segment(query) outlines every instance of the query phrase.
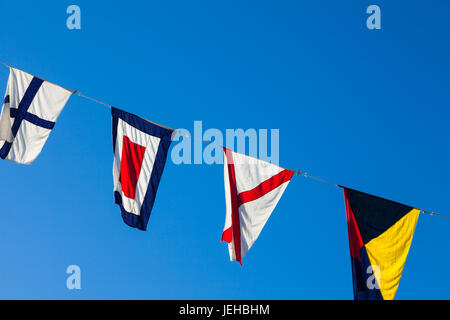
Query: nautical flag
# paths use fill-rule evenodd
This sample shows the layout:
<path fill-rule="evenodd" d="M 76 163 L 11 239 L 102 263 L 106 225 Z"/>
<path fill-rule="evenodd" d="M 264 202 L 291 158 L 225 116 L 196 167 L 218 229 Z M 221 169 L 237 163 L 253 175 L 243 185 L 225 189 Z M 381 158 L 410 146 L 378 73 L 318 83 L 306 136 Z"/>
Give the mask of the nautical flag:
<path fill-rule="evenodd" d="M 221 240 L 228 243 L 230 258 L 231 261 L 236 260 L 242 265 L 242 259 L 253 245 L 278 202 L 292 177 L 294 172 L 282 168 L 264 161 L 247 156 L 224 148 L 224 171 L 226 206 L 226 214 L 225 225 Z"/>
<path fill-rule="evenodd" d="M 353 280 L 354 300 L 393 300 L 395 296 L 412 240 L 420 210 L 381 198 L 350 189 L 344 187 L 344 193 L 346 209 Z"/>
<path fill-rule="evenodd" d="M 123 221 L 128 225 L 142 230 L 146 230 L 149 219 L 165 164 L 173 130 L 161 127 L 139 117 L 112 107 L 112 126 L 114 161 L 113 170 L 115 203 L 120 206 Z"/>
<path fill-rule="evenodd" d="M 31 164 L 39 154 L 52 130 L 58 117 L 72 93 L 72 92 L 59 86 L 43 80 L 20 70 L 11 67 L 0 120 L 0 158 L 7 159 L 18 163 L 27 164 Z"/>

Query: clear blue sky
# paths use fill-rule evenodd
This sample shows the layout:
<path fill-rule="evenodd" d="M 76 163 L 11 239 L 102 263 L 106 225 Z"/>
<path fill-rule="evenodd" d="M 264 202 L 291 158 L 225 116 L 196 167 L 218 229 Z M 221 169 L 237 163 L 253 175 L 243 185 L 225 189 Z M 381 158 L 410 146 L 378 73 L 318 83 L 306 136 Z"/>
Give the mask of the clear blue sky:
<path fill-rule="evenodd" d="M 416 1 L 121 1 L 1 1 L 0 6 L 0 59 L 39 76 L 165 125 L 193 130 L 193 120 L 202 120 L 204 128 L 280 128 L 280 165 L 302 170 L 338 183 L 413 206 L 450 215 L 450 125 L 450 23 L 450 3 L 446 0 Z M 113 202 L 111 117 L 109 109 L 73 95 L 63 112 L 42 153 L 31 167 L 0 161 L 1 200 L 0 247 L 0 298 L 81 299 L 353 299 L 352 280 L 343 194 L 340 189 L 300 177 L 294 178 L 253 248 L 243 260 L 243 268 L 229 261 L 227 246 L 220 241 L 225 215 L 222 165 L 176 165 L 168 160 L 147 232 L 130 228 L 122 222 L 119 209 Z M 400 299 L 449 299 L 450 221 L 421 214 L 396 298 Z M 66 28 L 66 7 L 78 3 L 82 12 L 82 30 L 73 32 Z M 375 3 L 381 7 L 382 29 L 374 32 L 366 29 L 366 7 Z M 82 290 L 66 289 L 66 267 L 74 263 L 82 267 Z M 9 69 L 0 67 L 0 89 L 5 90 Z"/>

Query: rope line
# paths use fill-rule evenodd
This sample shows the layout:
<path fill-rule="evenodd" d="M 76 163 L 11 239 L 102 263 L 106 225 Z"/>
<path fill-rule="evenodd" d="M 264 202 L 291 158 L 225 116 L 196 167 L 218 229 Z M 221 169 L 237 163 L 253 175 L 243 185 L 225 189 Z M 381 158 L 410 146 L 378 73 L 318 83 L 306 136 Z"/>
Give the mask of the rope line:
<path fill-rule="evenodd" d="M 335 186 L 335 187 L 344 188 L 346 188 L 343 186 L 330 181 L 317 177 L 310 175 L 309 174 L 305 172 L 301 172 L 299 169 L 297 172 L 297 175 L 301 175 L 307 178 L 313 179 L 318 181 L 324 183 Z M 420 212 L 420 213 L 438 217 L 450 220 L 450 217 L 436 213 L 432 211 L 429 211 L 418 208 L 415 208 L 421 211 Z M 363 192 L 359 190 L 358 190 L 356 191 Z"/>
<path fill-rule="evenodd" d="M 197 140 L 203 142 L 209 143 L 221 148 L 225 148 L 224 147 L 214 142 L 205 140 L 201 138 L 194 136 L 181 130 L 177 130 L 160 124 L 141 117 L 144 120 L 155 125 L 175 132 L 186 137 L 192 138 Z M 344 188 L 344 186 L 338 184 L 325 179 L 313 176 L 307 173 L 300 170 L 292 170 L 276 165 L 283 169 L 293 171 L 297 176 L 301 175 L 305 177 L 340 188 Z M 104 102 L 98 100 L 88 96 L 81 93 L 76 90 L 71 90 L 46 80 L 36 77 L 40 79 L 56 85 L 81 97 L 90 100 L 94 102 L 105 106 L 109 108 L 113 108 L 113 106 Z M 445 216 L 431 211 L 424 210 L 417 208 L 421 213 L 442 218 L 445 219 L 450 220 L 450 217 Z M 265 160 L 261 159 L 239 152 L 233 152 L 261 161 L 271 164 L 273 164 Z M 14 67 L 0 60 L 0 63 L 8 67 L 9 68 L 13 68 L 28 73 L 20 69 Z"/>

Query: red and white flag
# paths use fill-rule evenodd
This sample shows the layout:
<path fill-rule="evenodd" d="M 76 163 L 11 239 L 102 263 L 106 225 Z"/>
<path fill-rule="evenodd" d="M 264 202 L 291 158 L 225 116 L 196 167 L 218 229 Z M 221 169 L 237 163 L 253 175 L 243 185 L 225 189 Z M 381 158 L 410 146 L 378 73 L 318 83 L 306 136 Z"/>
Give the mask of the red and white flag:
<path fill-rule="evenodd" d="M 228 242 L 229 252 L 231 261 L 236 260 L 242 265 L 242 259 L 246 254 L 256 240 L 282 195 L 294 173 L 294 172 L 280 167 L 262 160 L 256 159 L 224 148 L 224 170 L 226 205 L 226 214 L 225 225 L 221 240 Z"/>

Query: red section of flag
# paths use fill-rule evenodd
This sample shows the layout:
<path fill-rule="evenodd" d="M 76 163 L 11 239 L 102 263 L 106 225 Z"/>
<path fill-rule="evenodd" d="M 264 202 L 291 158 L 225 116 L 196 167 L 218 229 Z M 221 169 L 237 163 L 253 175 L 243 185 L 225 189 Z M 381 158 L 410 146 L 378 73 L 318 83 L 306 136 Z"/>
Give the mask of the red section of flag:
<path fill-rule="evenodd" d="M 144 155 L 146 148 L 133 142 L 126 136 L 123 137 L 121 162 L 120 175 L 119 180 L 121 184 L 123 193 L 127 198 L 134 199 L 136 195 L 136 187 L 139 177 L 143 160 Z"/>
<path fill-rule="evenodd" d="M 221 241 L 226 241 L 224 242 L 231 243 L 232 241 L 232 227 L 229 228 L 224 231 L 223 232 L 222 236 Z"/>
<path fill-rule="evenodd" d="M 294 173 L 295 172 L 286 169 L 268 179 L 264 181 L 252 190 L 242 192 L 238 195 L 239 201 L 239 206 L 247 202 L 254 201 L 282 185 L 284 183 L 290 181 Z"/>
<path fill-rule="evenodd" d="M 238 193 L 236 183 L 236 175 L 232 153 L 233 152 L 223 147 L 227 161 L 228 173 L 230 188 L 231 212 L 231 217 L 232 223 L 231 227 L 225 230 L 222 235 L 222 241 L 225 241 L 229 243 L 233 242 L 234 246 L 236 259 L 242 266 L 241 241 L 240 218 L 239 207 L 245 203 L 256 200 L 287 182 L 289 182 L 295 172 L 285 169 L 264 181 L 251 190 Z"/>
<path fill-rule="evenodd" d="M 364 245 L 362 238 L 360 234 L 359 228 L 357 224 L 348 198 L 347 189 L 343 188 L 344 192 L 346 211 L 347 220 L 348 226 L 349 244 L 350 248 L 350 256 L 361 262 L 360 254 L 360 250 Z"/>
<path fill-rule="evenodd" d="M 235 255 L 236 259 L 242 266 L 241 249 L 241 236 L 240 223 L 238 197 L 236 182 L 234 163 L 232 153 L 229 149 L 224 148 L 224 151 L 227 158 L 228 165 L 228 169 L 230 188 L 231 203 L 232 211 L 231 215 L 232 221 L 232 233 L 235 251 Z"/>

